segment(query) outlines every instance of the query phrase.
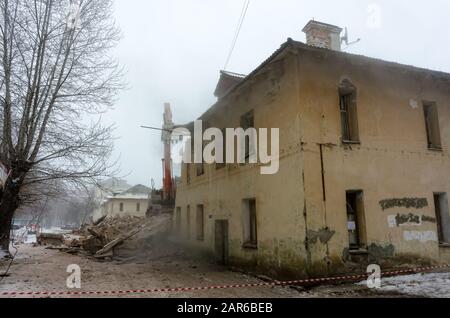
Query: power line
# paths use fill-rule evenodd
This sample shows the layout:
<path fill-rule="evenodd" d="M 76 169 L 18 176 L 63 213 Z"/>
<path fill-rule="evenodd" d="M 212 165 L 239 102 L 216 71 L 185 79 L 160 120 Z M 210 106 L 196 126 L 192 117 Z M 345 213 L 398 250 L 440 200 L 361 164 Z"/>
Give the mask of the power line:
<path fill-rule="evenodd" d="M 230 61 L 231 58 L 237 42 L 241 29 L 247 13 L 249 5 L 250 5 L 250 0 L 246 0 L 244 3 L 241 13 L 238 23 L 237 27 L 232 43 L 226 62 L 223 69 L 226 70 Z"/>

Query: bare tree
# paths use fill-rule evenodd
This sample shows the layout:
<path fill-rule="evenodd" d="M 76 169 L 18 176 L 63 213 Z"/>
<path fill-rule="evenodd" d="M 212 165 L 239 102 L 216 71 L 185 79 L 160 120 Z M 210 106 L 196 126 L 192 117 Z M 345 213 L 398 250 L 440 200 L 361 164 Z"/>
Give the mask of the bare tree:
<path fill-rule="evenodd" d="M 5 176 L 0 191 L 0 249 L 8 251 L 11 223 L 15 212 L 21 205 L 57 191 L 62 182 L 77 183 L 96 179 L 109 171 L 108 158 L 112 150 L 112 127 L 103 127 L 99 121 L 90 122 L 91 114 L 100 114 L 112 105 L 118 91 L 122 86 L 120 70 L 117 63 L 109 54 L 118 41 L 120 34 L 112 18 L 112 0 L 0 0 L 0 141 L 0 162 Z"/>

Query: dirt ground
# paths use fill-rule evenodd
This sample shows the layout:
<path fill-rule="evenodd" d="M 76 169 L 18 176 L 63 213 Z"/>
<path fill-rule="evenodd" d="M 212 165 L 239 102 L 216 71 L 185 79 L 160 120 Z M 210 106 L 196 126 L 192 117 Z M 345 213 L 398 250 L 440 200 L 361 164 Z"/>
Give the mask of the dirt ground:
<path fill-rule="evenodd" d="M 115 260 L 111 262 L 100 262 L 85 255 L 72 255 L 40 246 L 34 247 L 28 244 L 23 244 L 18 246 L 19 251 L 10 269 L 10 276 L 4 278 L 0 283 L 0 292 L 37 291 L 53 292 L 70 291 L 66 286 L 66 280 L 69 275 L 66 271 L 68 265 L 75 264 L 79 265 L 81 269 L 81 289 L 75 291 L 105 291 L 162 288 L 193 287 L 261 283 L 260 279 L 240 273 L 235 272 L 206 261 L 192 261 L 183 256 L 178 254 L 167 256 L 162 255 L 156 259 L 130 259 L 125 257 L 121 260 Z M 383 292 L 370 290 L 365 285 L 345 284 L 336 286 L 322 286 L 308 289 L 288 287 L 256 287 L 206 290 L 186 292 L 161 292 L 141 294 L 127 294 L 113 297 L 184 297 L 193 298 L 197 297 L 230 298 L 281 298 L 328 297 L 401 297 L 407 296 L 392 290 Z M 7 265 L 7 261 L 0 261 L 0 271 L 2 274 Z M 81 297 L 79 296 L 51 296 L 55 297 Z M 82 296 L 86 297 L 109 297 L 107 296 Z M 24 296 L 28 297 L 43 297 L 41 296 Z"/>
<path fill-rule="evenodd" d="M 82 272 L 81 276 L 82 288 L 78 291 L 104 291 L 161 288 L 190 287 L 251 283 L 260 282 L 256 279 L 239 273 L 229 271 L 213 264 L 193 262 L 182 258 L 163 258 L 144 263 L 139 262 L 101 262 L 82 256 L 68 254 L 57 251 L 29 245 L 21 245 L 17 256 L 10 270 L 10 276 L 5 278 L 0 284 L 0 293 L 6 291 L 70 291 L 66 286 L 66 280 L 69 275 L 66 271 L 68 265 L 73 264 L 79 265 Z M 299 297 L 298 292 L 288 288 L 270 288 L 235 289 L 169 293 L 133 294 L 126 295 L 120 297 L 265 297 L 269 298 L 282 297 Z M 7 262 L 2 262 L 1 269 L 5 268 Z"/>
<path fill-rule="evenodd" d="M 91 292 L 206 287 L 265 283 L 262 279 L 223 267 L 203 255 L 197 255 L 175 243 L 167 231 L 169 220 L 167 216 L 161 215 L 148 220 L 149 224 L 134 236 L 115 248 L 113 258 L 108 261 L 97 259 L 83 249 L 78 249 L 72 254 L 53 248 L 31 244 L 34 238 L 27 235 L 26 240 L 16 240 L 23 243 L 15 246 L 17 253 L 7 276 L 0 279 L 0 298 L 25 296 L 1 295 L 5 292 Z M 317 287 L 281 286 L 266 286 L 220 289 L 121 294 L 114 297 L 213 298 L 269 298 L 360 297 L 450 297 L 450 272 L 440 272 L 396 277 L 382 279 L 382 289 L 369 289 L 365 283 L 349 283 L 337 285 L 322 285 Z M 67 266 L 77 264 L 81 270 L 81 289 L 69 289 L 66 284 L 69 275 Z M 0 260 L 0 275 L 4 273 L 10 262 L 6 260 Z M 76 296 L 70 295 L 50 297 L 111 297 L 111 295 L 100 295 Z M 27 297 L 49 297 L 41 295 L 26 296 Z"/>

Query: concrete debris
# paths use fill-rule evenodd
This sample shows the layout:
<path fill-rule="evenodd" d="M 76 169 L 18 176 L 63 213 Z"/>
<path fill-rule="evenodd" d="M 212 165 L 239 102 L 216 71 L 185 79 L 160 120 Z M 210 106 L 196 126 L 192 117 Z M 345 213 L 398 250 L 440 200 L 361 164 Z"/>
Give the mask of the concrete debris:
<path fill-rule="evenodd" d="M 63 234 L 47 233 L 41 233 L 37 234 L 37 243 L 40 245 L 44 245 L 59 246 L 63 245 L 64 238 Z"/>
<path fill-rule="evenodd" d="M 79 242 L 83 249 L 91 254 L 98 256 L 104 255 L 109 257 L 111 255 L 106 255 L 109 250 L 122 242 L 124 237 L 127 233 L 140 227 L 147 222 L 145 219 L 137 217 L 116 217 L 112 218 L 103 218 L 99 220 L 96 225 L 85 227 L 83 232 L 79 233 L 82 237 Z"/>
<path fill-rule="evenodd" d="M 115 249 L 126 242 L 134 239 L 136 235 L 144 230 L 148 231 L 140 237 L 167 233 L 170 216 L 166 215 L 160 215 L 147 218 L 143 218 L 131 216 L 102 218 L 94 225 L 84 225 L 79 229 L 72 232 L 71 234 L 61 235 L 52 244 L 48 243 L 49 238 L 40 238 L 40 245 L 53 245 L 49 248 L 72 254 L 83 253 L 93 256 L 97 259 L 112 260 L 114 256 Z M 128 247 L 138 249 L 135 243 L 130 243 Z"/>
<path fill-rule="evenodd" d="M 106 218 L 107 216 L 105 215 L 101 217 L 92 224 L 95 226 L 96 226 L 103 222 Z"/>

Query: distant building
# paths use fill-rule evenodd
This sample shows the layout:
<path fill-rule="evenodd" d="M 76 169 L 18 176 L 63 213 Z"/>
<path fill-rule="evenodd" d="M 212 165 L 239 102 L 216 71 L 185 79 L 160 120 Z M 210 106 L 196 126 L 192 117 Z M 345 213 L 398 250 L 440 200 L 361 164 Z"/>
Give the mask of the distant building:
<path fill-rule="evenodd" d="M 112 217 L 123 216 L 130 216 L 145 217 L 149 204 L 151 189 L 145 186 L 141 185 L 137 185 L 132 187 L 125 191 L 119 193 L 115 193 L 106 197 L 101 206 L 102 216 L 105 215 Z"/>
<path fill-rule="evenodd" d="M 106 211 L 104 211 L 104 203 L 106 203 L 107 198 L 123 192 L 131 188 L 131 186 L 124 180 L 116 178 L 111 178 L 99 183 L 99 186 L 95 188 L 93 198 L 94 196 L 94 203 L 93 220 L 94 222 L 100 218 L 104 215 L 106 215 Z"/>

